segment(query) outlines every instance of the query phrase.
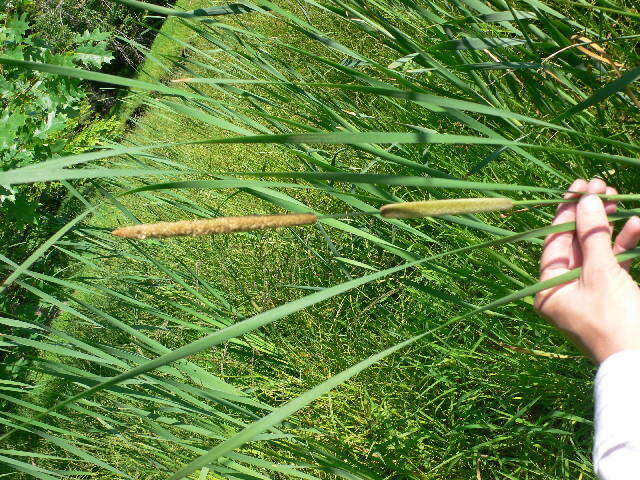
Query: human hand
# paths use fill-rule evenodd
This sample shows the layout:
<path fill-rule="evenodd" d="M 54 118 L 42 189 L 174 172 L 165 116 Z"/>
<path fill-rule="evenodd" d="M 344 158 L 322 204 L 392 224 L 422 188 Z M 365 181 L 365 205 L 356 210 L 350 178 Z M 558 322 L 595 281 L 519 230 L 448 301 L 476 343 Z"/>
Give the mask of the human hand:
<path fill-rule="evenodd" d="M 540 281 L 548 280 L 578 267 L 583 267 L 578 279 L 541 291 L 536 295 L 535 304 L 538 311 L 556 326 L 586 354 L 599 364 L 614 353 L 624 350 L 640 349 L 640 289 L 628 272 L 631 262 L 617 263 L 615 255 L 636 247 L 640 239 L 640 218 L 635 216 L 628 219 L 612 246 L 612 228 L 607 219 L 607 214 L 615 211 L 615 202 L 604 202 L 595 195 L 583 195 L 577 203 L 564 203 L 559 205 L 553 224 L 577 221 L 576 230 L 552 234 L 546 238 L 540 264 Z M 587 182 L 578 178 L 568 189 L 572 192 L 614 195 L 617 191 L 598 178 Z M 567 193 L 564 198 L 577 198 L 579 194 Z"/>

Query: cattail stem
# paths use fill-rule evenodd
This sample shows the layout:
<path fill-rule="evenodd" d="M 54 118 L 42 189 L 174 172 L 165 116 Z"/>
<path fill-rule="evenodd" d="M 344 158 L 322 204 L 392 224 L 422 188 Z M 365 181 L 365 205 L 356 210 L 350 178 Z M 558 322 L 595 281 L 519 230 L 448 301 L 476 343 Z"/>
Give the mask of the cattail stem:
<path fill-rule="evenodd" d="M 579 195 L 579 197 L 567 199 L 538 199 L 516 200 L 513 201 L 514 206 L 537 205 L 550 205 L 562 203 L 575 203 L 579 201 L 581 197 L 586 192 L 570 192 Z M 615 201 L 636 200 L 640 200 L 640 194 L 618 194 L 614 195 L 598 194 L 596 195 L 604 201 Z"/>
<path fill-rule="evenodd" d="M 577 202 L 580 199 L 532 199 L 528 200 L 514 200 L 513 202 L 514 208 L 515 206 L 546 205 L 553 205 L 561 203 Z"/>
<path fill-rule="evenodd" d="M 360 216 L 369 216 L 380 215 L 380 210 L 374 211 L 363 211 L 347 212 L 336 214 L 330 214 L 318 216 L 318 220 L 329 219 L 341 219 Z"/>
<path fill-rule="evenodd" d="M 143 224 L 124 227 L 113 230 L 112 234 L 118 237 L 143 239 L 148 238 L 162 238 L 180 236 L 195 236 L 211 234 L 242 232 L 267 229 L 315 224 L 318 218 L 315 214 L 306 213 L 304 214 L 260 215 L 229 217 L 222 217 L 189 221 L 163 222 L 152 224 Z"/>

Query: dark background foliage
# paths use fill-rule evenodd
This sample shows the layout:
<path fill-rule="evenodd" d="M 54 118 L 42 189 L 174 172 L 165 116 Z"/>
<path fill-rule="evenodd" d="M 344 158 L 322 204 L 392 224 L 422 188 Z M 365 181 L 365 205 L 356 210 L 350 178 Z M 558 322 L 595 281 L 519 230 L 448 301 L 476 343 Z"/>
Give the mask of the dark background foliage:
<path fill-rule="evenodd" d="M 121 76 L 134 76 L 145 56 L 129 42 L 150 47 L 164 18 L 146 16 L 146 12 L 106 0 L 18 0 L 4 3 L 0 8 L 0 26 L 10 33 L 4 44 L 0 46 L 0 53 L 21 56 L 28 60 L 83 67 Z M 4 148 L 0 137 L 0 170 L 43 161 L 53 156 L 77 153 L 91 149 L 107 138 L 114 139 L 118 134 L 118 118 L 109 116 L 118 96 L 118 91 L 95 84 L 53 75 L 3 68 L 0 72 L 0 116 L 7 111 L 10 117 L 0 131 L 8 133 Z M 0 254 L 20 263 L 45 240 L 61 227 L 77 206 L 76 201 L 66 188 L 56 181 L 49 184 L 25 185 L 0 191 L 7 199 L 0 203 Z M 43 307 L 37 297 L 12 287 L 2 295 L 0 313 L 35 319 L 45 323 L 57 313 L 55 309 Z M 40 260 L 36 266 L 40 271 L 52 273 L 65 266 L 59 255 L 53 252 Z M 57 125 L 48 133 L 33 134 L 44 129 L 47 115 L 52 112 Z M 21 373 L 12 366 L 11 371 L 0 370 L 0 378 L 20 378 Z M 107 56 L 95 61 L 80 59 L 83 51 Z M 15 348 L 12 354 L 22 357 L 27 351 Z M 6 267 L 3 263 L 0 267 L 0 277 L 6 276 L 2 272 Z M 175 2 L 161 0 L 158 4 L 169 5 Z M 0 351 L 0 361 L 6 352 Z"/>

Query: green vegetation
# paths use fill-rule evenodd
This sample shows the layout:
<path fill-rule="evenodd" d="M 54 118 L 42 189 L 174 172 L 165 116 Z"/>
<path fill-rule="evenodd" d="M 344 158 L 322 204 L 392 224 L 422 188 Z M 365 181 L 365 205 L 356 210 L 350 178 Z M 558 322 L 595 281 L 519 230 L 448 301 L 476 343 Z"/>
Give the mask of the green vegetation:
<path fill-rule="evenodd" d="M 172 68 L 172 60 L 180 55 L 184 48 L 184 43 L 189 43 L 190 39 L 198 35 L 178 18 L 168 17 L 158 31 L 155 39 L 149 47 L 138 44 L 136 50 L 144 59 L 137 69 L 135 78 L 145 81 L 163 82 L 171 76 Z M 136 96 L 132 95 L 115 105 L 112 114 L 122 122 L 127 122 L 132 116 L 136 116 L 144 101 L 144 95 Z M 207 6 L 202 0 L 176 0 L 175 9 L 186 10 Z"/>
<path fill-rule="evenodd" d="M 5 66 L 0 72 L 0 163 L 2 170 L 32 165 L 45 161 L 53 155 L 78 153 L 92 149 L 112 133 L 115 126 L 113 119 L 101 118 L 92 114 L 88 92 L 81 80 Z M 0 254 L 11 257 L 14 262 L 22 262 L 47 238 L 59 229 L 67 208 L 69 199 L 67 188 L 60 182 L 24 185 L 0 185 Z M 89 68 L 100 68 L 113 58 L 106 46 L 108 35 L 97 30 L 78 33 L 68 38 L 68 50 L 53 48 L 31 29 L 26 15 L 0 13 L 0 53 L 11 58 Z M 23 318 L 40 319 L 45 311 L 38 298 L 18 288 L 5 293 L 0 301 L 3 310 Z M 59 256 L 49 255 L 38 262 L 38 269 L 42 273 L 59 267 Z M 8 361 L 8 368 L 13 372 L 12 362 Z M 22 351 L 17 357 L 23 357 Z"/>
<path fill-rule="evenodd" d="M 41 162 L 65 150 L 68 144 L 74 145 L 73 134 L 75 125 L 71 123 L 81 115 L 87 94 L 79 79 L 67 79 L 54 75 L 10 67 L 3 68 L 1 80 L 3 100 L 0 112 L 2 123 L 0 130 L 0 162 L 3 169 L 8 169 L 25 166 Z M 10 58 L 61 65 L 99 68 L 113 58 L 106 48 L 107 35 L 97 31 L 75 35 L 72 40 L 72 50 L 61 52 L 53 50 L 37 36 L 27 33 L 29 26 L 25 15 L 11 16 L 0 14 L 0 41 L 3 46 L 1 53 Z M 22 204 L 20 209 L 22 214 L 30 213 L 27 218 L 17 218 L 13 225 L 19 227 L 32 222 L 38 205 L 25 199 L 27 195 L 5 187 L 2 205 L 5 214 L 10 214 L 6 206 L 16 201 Z M 73 153 L 73 146 L 66 150 Z"/>
<path fill-rule="evenodd" d="M 550 232 L 572 229 L 572 225 L 549 226 L 554 204 L 571 178 L 600 175 L 624 193 L 638 192 L 636 129 L 639 104 L 632 90 L 639 77 L 637 14 L 621 3 L 591 8 L 566 2 L 494 2 L 311 1 L 174 11 L 126 0 L 171 18 L 171 50 L 151 48 L 155 58 L 169 63 L 171 72 L 133 79 L 0 57 L 2 67 L 41 71 L 133 88 L 129 103 L 140 107 L 125 138 L 110 149 L 53 159 L 0 173 L 0 184 L 64 181 L 83 207 L 63 228 L 20 264 L 2 256 L 9 271 L 1 289 L 24 289 L 61 314 L 52 326 L 8 311 L 0 320 L 7 333 L 0 340 L 1 349 L 27 348 L 33 355 L 19 360 L 34 372 L 26 381 L 0 380 L 0 398 L 16 407 L 1 414 L 0 461 L 6 469 L 41 478 L 241 478 L 311 478 L 520 479 L 593 478 L 590 463 L 592 367 L 531 309 L 534 293 L 566 278 L 540 284 L 535 280 L 541 239 Z M 108 232 L 116 226 L 141 222 L 278 212 L 369 212 L 389 202 L 481 196 L 539 200 L 541 204 L 521 211 L 400 220 L 368 216 L 321 220 L 316 226 L 222 236 L 138 241 L 117 240 Z M 51 252 L 67 257 L 67 269 L 41 274 L 37 262 Z M 627 218 L 640 196 L 630 195 L 611 221 Z"/>
<path fill-rule="evenodd" d="M 107 0 L 9 0 L 8 10 L 12 10 L 11 6 L 13 2 L 15 9 L 27 14 L 32 24 L 32 29 L 48 44 L 56 49 L 64 51 L 74 48 L 71 40 L 78 34 L 98 30 L 109 34 L 109 50 L 113 53 L 114 61 L 104 67 L 103 71 L 125 76 L 134 76 L 140 65 L 144 60 L 144 54 L 136 46 L 147 47 L 153 42 L 158 28 L 162 26 L 163 17 L 149 18 L 145 11 Z M 161 1 L 155 3 L 165 6 L 172 6 L 176 0 Z M 106 104 L 103 108 L 107 111 L 111 104 L 106 96 L 101 101 Z"/>

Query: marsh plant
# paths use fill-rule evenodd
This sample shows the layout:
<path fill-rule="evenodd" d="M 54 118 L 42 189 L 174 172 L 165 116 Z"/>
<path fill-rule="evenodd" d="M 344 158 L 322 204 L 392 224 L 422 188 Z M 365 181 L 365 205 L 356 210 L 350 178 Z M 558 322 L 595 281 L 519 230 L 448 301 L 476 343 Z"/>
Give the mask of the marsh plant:
<path fill-rule="evenodd" d="M 183 55 L 153 59 L 171 69 L 171 81 L 162 83 L 112 76 L 72 66 L 0 56 L 3 69 L 40 72 L 130 89 L 130 96 L 154 122 L 134 117 L 137 135 L 97 151 L 50 159 L 0 172 L 1 186 L 62 181 L 79 206 L 78 213 L 20 264 L 5 256 L 2 289 L 26 289 L 60 314 L 51 325 L 4 313 L 0 349 L 22 349 L 29 373 L 0 380 L 0 462 L 6 470 L 42 478 L 422 478 L 590 478 L 589 364 L 531 311 L 534 293 L 577 276 L 576 271 L 540 284 L 535 267 L 544 236 L 572 229 L 574 224 L 550 225 L 553 209 L 572 179 L 600 175 L 623 192 L 613 224 L 634 214 L 638 188 L 637 104 L 633 84 L 640 76 L 637 53 L 637 13 L 624 4 L 529 0 L 378 1 L 336 0 L 235 3 L 182 11 L 131 0 L 120 0 L 185 26 L 189 39 L 176 38 Z M 244 199 L 250 205 L 241 214 L 295 214 L 313 227 L 238 234 L 242 252 L 232 266 L 251 261 L 251 249 L 263 242 L 273 264 L 277 250 L 300 253 L 301 262 L 284 262 L 283 270 L 314 269 L 306 285 L 269 284 L 268 298 L 289 297 L 271 306 L 243 285 L 241 302 L 187 257 L 224 249 L 217 237 L 129 240 L 111 235 L 112 229 L 131 224 L 206 219 L 238 214 L 231 207 Z M 53 250 L 68 257 L 70 266 L 49 275 L 38 271 L 39 261 Z M 425 203 L 409 208 L 387 205 L 440 200 L 440 209 L 423 219 Z M 339 330 L 333 345 L 304 343 Z M 327 322 L 295 323 L 308 309 Z M 302 364 L 286 345 L 305 345 Z M 198 160 L 213 151 L 219 160 L 213 167 Z M 350 212 L 379 212 L 384 215 L 335 215 Z M 619 258 L 634 259 L 640 252 L 630 251 Z"/>

